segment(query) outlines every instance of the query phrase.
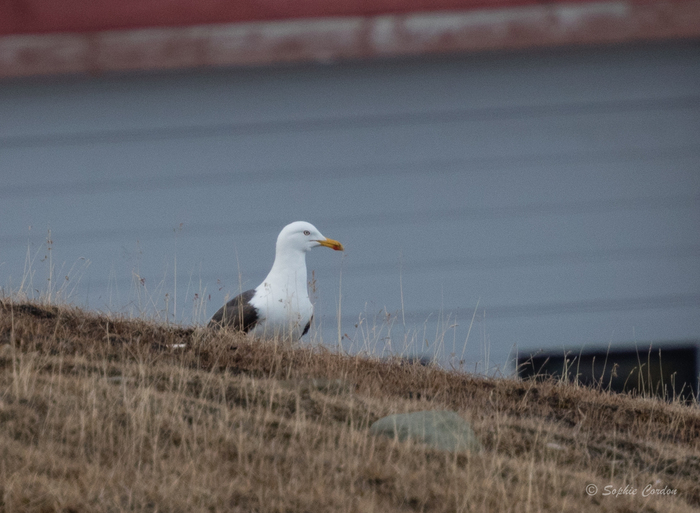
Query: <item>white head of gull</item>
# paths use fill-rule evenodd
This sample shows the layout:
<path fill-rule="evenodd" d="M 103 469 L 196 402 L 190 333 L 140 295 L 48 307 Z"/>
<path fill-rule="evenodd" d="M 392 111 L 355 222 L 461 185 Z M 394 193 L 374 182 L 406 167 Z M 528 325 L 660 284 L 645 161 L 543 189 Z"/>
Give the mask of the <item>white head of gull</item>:
<path fill-rule="evenodd" d="M 308 222 L 298 221 L 285 226 L 277 237 L 275 260 L 269 273 L 260 285 L 235 297 L 216 312 L 209 323 L 210 328 L 228 327 L 258 335 L 291 337 L 294 341 L 300 338 L 308 332 L 313 316 L 313 306 L 309 299 L 306 263 L 306 253 L 316 247 L 326 247 L 339 251 L 344 249 L 340 242 L 324 237 L 317 228 Z"/>

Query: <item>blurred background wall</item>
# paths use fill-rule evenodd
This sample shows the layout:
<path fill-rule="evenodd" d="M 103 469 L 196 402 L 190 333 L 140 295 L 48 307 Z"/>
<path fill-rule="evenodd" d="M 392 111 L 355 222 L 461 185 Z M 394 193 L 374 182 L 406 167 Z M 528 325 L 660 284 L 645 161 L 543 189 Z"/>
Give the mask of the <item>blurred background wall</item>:
<path fill-rule="evenodd" d="M 235 4 L 195 1 L 118 3 L 71 1 L 60 7 L 46 0 L 16 1 L 0 5 L 0 283 L 4 294 L 51 295 L 94 309 L 184 323 L 203 323 L 229 297 L 258 284 L 272 264 L 275 236 L 287 222 L 306 219 L 347 247 L 344 255 L 318 249 L 309 255 L 317 314 L 311 343 L 342 344 L 345 349 L 437 354 L 444 364 L 485 371 L 504 368 L 517 350 L 698 340 L 700 326 L 700 2 L 579 2 L 546 5 L 529 2 L 380 2 Z"/>

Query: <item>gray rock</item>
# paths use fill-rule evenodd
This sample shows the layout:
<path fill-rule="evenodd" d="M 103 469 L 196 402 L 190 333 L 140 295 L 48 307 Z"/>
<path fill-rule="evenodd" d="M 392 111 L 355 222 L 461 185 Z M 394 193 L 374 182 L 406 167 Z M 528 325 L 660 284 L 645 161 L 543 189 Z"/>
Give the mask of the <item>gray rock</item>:
<path fill-rule="evenodd" d="M 438 449 L 452 452 L 471 451 L 475 452 L 481 450 L 481 445 L 469 424 L 454 411 L 422 411 L 412 413 L 391 415 L 377 420 L 370 428 L 370 433 L 377 435 L 381 434 L 391 437 L 397 437 L 402 441 L 410 438 L 429 445 Z"/>

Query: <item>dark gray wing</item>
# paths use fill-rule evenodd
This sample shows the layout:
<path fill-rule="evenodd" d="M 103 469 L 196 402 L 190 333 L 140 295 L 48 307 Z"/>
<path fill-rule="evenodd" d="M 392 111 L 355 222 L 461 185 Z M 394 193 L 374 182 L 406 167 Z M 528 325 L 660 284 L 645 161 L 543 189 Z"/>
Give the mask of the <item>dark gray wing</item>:
<path fill-rule="evenodd" d="M 258 311 L 249 303 L 254 296 L 255 290 L 251 289 L 235 297 L 218 310 L 213 316 L 207 327 L 213 328 L 230 327 L 247 332 L 253 328 L 258 321 Z"/>
<path fill-rule="evenodd" d="M 313 314 L 312 314 L 303 331 L 301 337 L 302 337 L 307 334 L 310 328 L 310 325 L 313 319 Z"/>

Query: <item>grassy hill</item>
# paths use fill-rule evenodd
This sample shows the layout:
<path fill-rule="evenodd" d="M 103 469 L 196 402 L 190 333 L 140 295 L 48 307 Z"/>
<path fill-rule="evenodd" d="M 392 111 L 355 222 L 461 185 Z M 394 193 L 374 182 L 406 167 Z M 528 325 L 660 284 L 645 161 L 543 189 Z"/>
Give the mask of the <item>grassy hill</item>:
<path fill-rule="evenodd" d="M 171 512 L 308 512 L 607 511 L 654 512 L 697 511 L 700 507 L 700 409 L 695 405 L 671 404 L 656 399 L 615 395 L 558 382 L 524 382 L 476 377 L 431 367 L 341 355 L 322 349 L 251 340 L 241 335 L 158 325 L 147 321 L 110 318 L 74 308 L 3 301 L 0 305 L 0 512 L 107 512 L 128 511 Z M 478 453 L 446 454 L 416 443 L 369 435 L 367 426 L 385 415 L 431 409 L 453 409 L 471 423 L 485 450 Z M 648 486 L 672 495 L 648 495 Z M 585 491 L 592 483 L 599 488 L 594 496 Z M 172 344 L 186 344 L 185 349 L 173 349 Z"/>

